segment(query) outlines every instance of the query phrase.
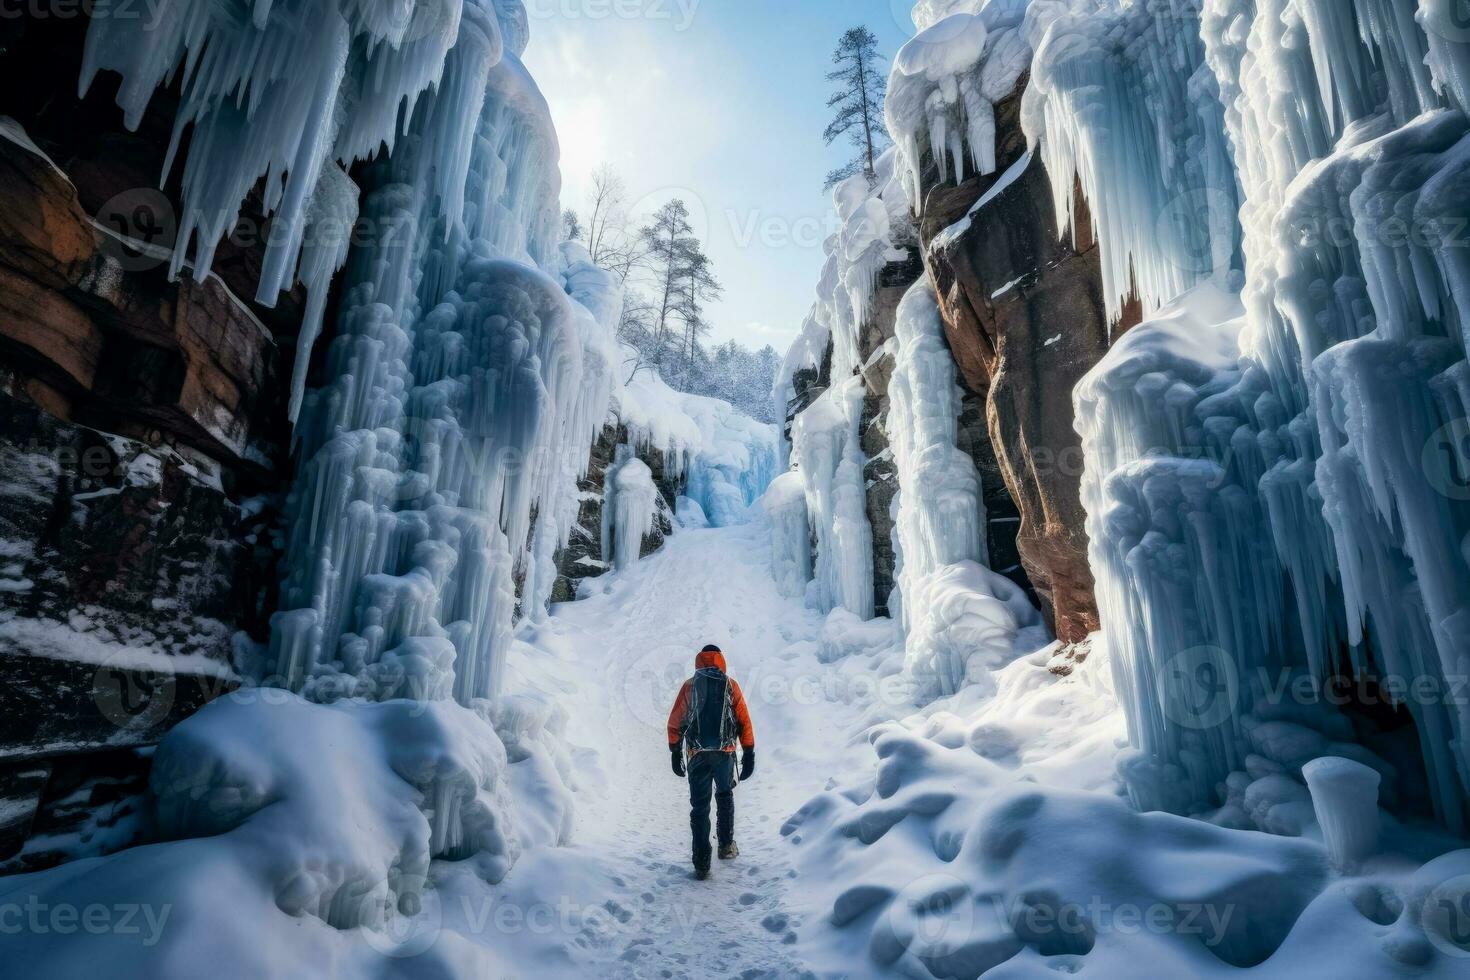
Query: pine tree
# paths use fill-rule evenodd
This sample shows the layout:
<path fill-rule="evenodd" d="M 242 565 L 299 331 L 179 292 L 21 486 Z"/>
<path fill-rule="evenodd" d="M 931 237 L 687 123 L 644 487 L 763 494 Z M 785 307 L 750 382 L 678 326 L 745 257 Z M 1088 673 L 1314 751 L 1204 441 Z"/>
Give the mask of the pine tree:
<path fill-rule="evenodd" d="M 698 337 L 709 328 L 703 316 L 703 305 L 720 295 L 721 290 L 710 269 L 710 263 L 690 223 L 687 205 L 681 199 L 674 199 L 663 206 L 641 233 L 651 267 L 655 300 L 651 326 L 655 347 L 653 362 L 656 367 L 662 367 L 667 353 L 671 351 L 672 332 L 676 320 L 683 322 L 685 336 L 679 352 L 684 356 L 686 375 L 690 372 Z"/>
<path fill-rule="evenodd" d="M 695 248 L 681 273 L 674 311 L 684 325 L 684 375 L 686 385 L 693 385 L 695 369 L 700 353 L 699 341 L 712 327 L 703 314 L 705 305 L 722 295 L 722 287 L 712 273 L 709 260 L 696 239 Z"/>
<path fill-rule="evenodd" d="M 841 88 L 829 99 L 828 107 L 835 110 L 835 117 L 824 133 L 824 140 L 828 146 L 845 135 L 858 150 L 858 155 L 847 164 L 831 172 L 826 181 L 827 189 L 858 173 L 865 173 L 871 185 L 876 183 L 876 161 L 887 139 L 883 114 L 886 80 L 875 66 L 882 60 L 877 51 L 877 38 L 865 25 L 846 30 L 839 42 L 832 61 L 839 67 L 828 75 L 828 80 L 841 83 Z"/>

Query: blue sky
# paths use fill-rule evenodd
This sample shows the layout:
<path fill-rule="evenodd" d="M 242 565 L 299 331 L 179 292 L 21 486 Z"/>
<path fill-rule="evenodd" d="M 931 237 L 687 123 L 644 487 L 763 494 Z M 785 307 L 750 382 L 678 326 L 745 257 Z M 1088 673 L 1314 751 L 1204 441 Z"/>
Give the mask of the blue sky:
<path fill-rule="evenodd" d="M 907 15 L 913 0 L 525 0 L 532 19 L 532 41 L 525 60 L 548 98 L 562 140 L 563 203 L 584 212 L 592 169 L 606 160 L 625 178 L 636 210 L 651 211 L 674 195 L 688 200 L 726 293 L 710 312 L 716 341 L 734 337 L 753 347 L 769 343 L 784 352 L 810 306 L 823 258 L 821 244 L 831 229 L 830 196 L 821 189 L 825 174 L 851 153 L 846 145 L 823 146 L 831 53 L 842 30 L 864 22 L 880 37 L 880 49 L 889 58 L 914 30 Z"/>

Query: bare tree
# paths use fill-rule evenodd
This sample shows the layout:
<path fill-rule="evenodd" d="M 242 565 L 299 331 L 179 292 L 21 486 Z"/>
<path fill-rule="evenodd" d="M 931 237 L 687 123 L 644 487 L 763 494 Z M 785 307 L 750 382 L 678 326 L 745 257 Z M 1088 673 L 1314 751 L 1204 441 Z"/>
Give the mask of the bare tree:
<path fill-rule="evenodd" d="M 568 208 L 563 211 L 562 220 L 562 233 L 564 241 L 577 242 L 582 241 L 584 233 L 579 216 L 574 209 Z"/>
<path fill-rule="evenodd" d="M 655 309 L 644 294 L 630 289 L 625 295 L 623 308 L 617 332 L 619 339 L 633 354 L 625 363 L 628 368 L 628 376 L 624 383 L 631 383 L 640 370 L 653 364 L 656 346 L 652 321 Z"/>
<path fill-rule="evenodd" d="M 839 42 L 832 60 L 838 67 L 827 76 L 830 81 L 839 82 L 841 86 L 828 101 L 828 107 L 836 110 L 835 117 L 824 133 L 824 140 L 829 146 L 840 137 L 847 136 L 858 151 L 858 155 L 845 165 L 832 171 L 825 182 L 828 188 L 860 172 L 867 174 L 870 185 L 876 183 L 876 159 L 887 139 L 883 114 L 883 104 L 886 93 L 886 79 L 875 67 L 882 60 L 877 51 L 877 38 L 865 25 L 846 30 Z"/>
<path fill-rule="evenodd" d="M 588 250 L 594 264 L 613 273 L 624 283 L 642 266 L 647 257 L 646 243 L 630 230 L 626 201 L 626 185 L 609 164 L 604 163 L 594 171 L 588 222 L 586 228 Z"/>
<path fill-rule="evenodd" d="M 592 203 L 588 225 L 588 243 L 593 263 L 601 265 L 603 251 L 607 248 L 609 235 L 619 221 L 625 222 L 625 205 L 626 189 L 623 181 L 612 168 L 610 164 L 604 163 L 595 170 L 592 177 Z"/>

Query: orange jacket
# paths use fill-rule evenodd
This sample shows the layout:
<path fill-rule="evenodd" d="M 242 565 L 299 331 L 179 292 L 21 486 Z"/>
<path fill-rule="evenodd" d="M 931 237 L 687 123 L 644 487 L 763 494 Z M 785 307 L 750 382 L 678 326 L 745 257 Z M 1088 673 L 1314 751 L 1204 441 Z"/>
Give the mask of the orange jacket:
<path fill-rule="evenodd" d="M 685 723 L 687 719 L 691 697 L 692 679 L 685 681 L 676 699 L 670 714 L 667 727 L 668 741 L 671 748 L 676 747 L 682 742 Z M 754 731 L 747 705 L 740 687 L 733 678 L 729 678 L 734 715 L 739 729 L 739 741 L 744 748 L 753 748 L 755 744 Z M 701 652 L 696 659 L 696 670 L 713 667 L 728 675 L 725 660 L 720 652 Z M 733 752 L 733 747 L 725 751 Z"/>

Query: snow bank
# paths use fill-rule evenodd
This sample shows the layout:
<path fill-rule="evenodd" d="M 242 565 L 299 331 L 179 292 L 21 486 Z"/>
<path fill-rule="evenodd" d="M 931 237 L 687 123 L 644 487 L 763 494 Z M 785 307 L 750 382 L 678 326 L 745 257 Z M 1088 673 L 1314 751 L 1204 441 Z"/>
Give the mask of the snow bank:
<path fill-rule="evenodd" d="M 169 733 L 155 755 L 149 793 L 156 843 L 30 875 L 11 877 L 0 884 L 0 902 L 31 901 L 54 907 L 142 908 L 134 930 L 75 930 L 62 942 L 45 930 L 24 930 L 7 938 L 8 968 L 36 976 L 82 976 L 104 963 L 117 975 L 201 975 L 300 976 L 310 967 L 343 975 L 375 975 L 382 964 L 402 957 L 417 968 L 453 972 L 475 966 L 462 943 L 437 940 L 443 912 L 435 886 L 442 862 L 463 862 L 487 883 L 501 880 L 524 845 L 551 842 L 520 837 L 505 793 L 510 766 L 505 746 L 487 720 L 488 704 L 473 711 L 448 702 L 312 705 L 287 692 L 251 690 L 216 701 Z"/>
<path fill-rule="evenodd" d="M 816 798 L 782 829 L 805 849 L 804 861 L 828 870 L 813 880 L 812 913 L 826 922 L 829 944 L 863 942 L 876 969 L 921 977 L 974 977 L 1007 965 L 1012 975 L 1086 969 L 1108 976 L 1133 976 L 1140 966 L 1172 976 L 1220 976 L 1266 961 L 1327 879 L 1319 847 L 1262 835 L 1253 839 L 1183 818 L 1134 812 L 1116 798 L 1037 786 L 962 747 L 946 748 L 900 731 L 880 729 L 870 737 L 879 759 L 876 783 L 836 790 Z"/>
<path fill-rule="evenodd" d="M 1114 762 L 1125 737 L 1106 647 L 1100 634 L 1069 658 L 1055 646 L 1001 668 L 992 689 L 969 688 L 899 721 L 865 720 L 877 770 L 844 767 L 781 828 L 796 849 L 803 926 L 798 948 L 807 962 L 835 975 L 940 977 L 1029 976 L 1059 972 L 1133 977 L 1143 963 L 1150 973 L 1205 978 L 1234 976 L 1252 966 L 1267 975 L 1312 974 L 1447 978 L 1459 975 L 1467 950 L 1454 905 L 1465 894 L 1470 852 L 1458 851 L 1424 864 L 1412 844 L 1405 853 L 1378 854 L 1351 877 L 1337 878 L 1313 826 L 1304 839 L 1289 840 L 1156 813 L 1139 814 L 1119 799 Z M 1407 829 L 1396 841 L 1407 844 L 1420 832 Z"/>

